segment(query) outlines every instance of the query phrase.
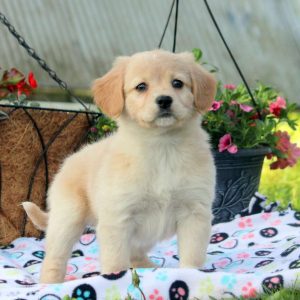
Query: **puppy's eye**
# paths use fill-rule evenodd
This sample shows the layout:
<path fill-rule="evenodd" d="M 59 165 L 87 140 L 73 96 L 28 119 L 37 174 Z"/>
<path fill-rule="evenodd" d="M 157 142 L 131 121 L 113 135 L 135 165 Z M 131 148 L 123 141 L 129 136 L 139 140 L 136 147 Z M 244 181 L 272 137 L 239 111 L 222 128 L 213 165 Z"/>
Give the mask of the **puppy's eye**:
<path fill-rule="evenodd" d="M 143 82 L 139 84 L 134 88 L 138 91 L 141 92 L 146 91 L 148 87 L 146 83 Z"/>
<path fill-rule="evenodd" d="M 183 87 L 183 82 L 181 80 L 175 79 L 172 81 L 172 86 L 175 88 L 179 89 Z"/>

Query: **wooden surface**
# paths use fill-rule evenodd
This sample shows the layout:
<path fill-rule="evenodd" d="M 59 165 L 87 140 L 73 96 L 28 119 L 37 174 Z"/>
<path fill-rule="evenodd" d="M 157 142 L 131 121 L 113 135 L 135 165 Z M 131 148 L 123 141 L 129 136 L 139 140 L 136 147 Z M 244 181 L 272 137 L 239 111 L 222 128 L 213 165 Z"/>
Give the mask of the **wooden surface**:
<path fill-rule="evenodd" d="M 115 56 L 126 55 L 139 51 L 155 48 L 158 44 L 172 0 L 26 0 L 0 0 L 0 9 L 16 27 L 29 43 L 70 86 L 88 88 L 93 79 L 105 73 L 110 67 Z M 247 78 L 251 84 L 258 80 L 276 87 L 292 100 L 300 103 L 300 0 L 208 0 L 230 46 Z M 204 60 L 218 66 L 220 70 L 218 77 L 227 83 L 239 83 L 240 79 L 212 24 L 202 0 L 180 0 L 180 6 L 177 51 L 188 51 L 195 47 L 201 47 L 204 52 Z M 5 69 L 14 66 L 26 72 L 32 69 L 43 86 L 56 85 L 19 46 L 16 41 L 0 23 L 0 66 Z M 173 21 L 171 22 L 163 47 L 171 50 L 172 44 Z"/>

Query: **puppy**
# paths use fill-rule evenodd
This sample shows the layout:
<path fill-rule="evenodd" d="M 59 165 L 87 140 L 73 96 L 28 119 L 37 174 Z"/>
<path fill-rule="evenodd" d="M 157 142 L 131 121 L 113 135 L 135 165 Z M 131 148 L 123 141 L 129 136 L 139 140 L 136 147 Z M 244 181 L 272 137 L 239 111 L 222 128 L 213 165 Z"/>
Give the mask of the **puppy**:
<path fill-rule="evenodd" d="M 92 89 L 95 102 L 105 114 L 118 120 L 119 129 L 116 133 L 96 143 L 89 145 L 67 158 L 53 181 L 48 193 L 48 213 L 42 212 L 37 206 L 28 202 L 24 203 L 24 208 L 37 227 L 46 229 L 46 253 L 42 267 L 40 281 L 44 283 L 56 283 L 64 280 L 67 261 L 71 253 L 72 247 L 82 233 L 86 224 L 94 224 L 101 247 L 101 268 L 103 274 L 113 273 L 133 267 L 154 267 L 147 257 L 147 253 L 157 242 L 177 234 L 181 268 L 199 268 L 204 263 L 211 227 L 211 209 L 215 186 L 215 169 L 207 134 L 201 129 L 199 115 L 210 107 L 215 94 L 216 83 L 213 77 L 199 65 L 194 62 L 193 54 L 187 53 L 176 54 L 161 50 L 155 50 L 136 54 L 129 57 L 119 57 L 110 71 L 105 75 L 94 82 Z"/>

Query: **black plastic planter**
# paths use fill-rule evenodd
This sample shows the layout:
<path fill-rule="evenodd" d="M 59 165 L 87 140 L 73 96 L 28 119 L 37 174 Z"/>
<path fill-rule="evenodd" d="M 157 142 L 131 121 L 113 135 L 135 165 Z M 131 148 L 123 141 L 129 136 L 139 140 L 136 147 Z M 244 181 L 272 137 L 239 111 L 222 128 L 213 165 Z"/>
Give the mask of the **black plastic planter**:
<path fill-rule="evenodd" d="M 216 190 L 215 199 L 213 205 L 213 216 L 214 214 L 213 224 L 230 221 L 237 214 L 241 212 L 244 208 L 248 207 L 251 198 L 258 189 L 259 185 L 262 167 L 265 155 L 270 152 L 270 148 L 264 147 L 263 148 L 251 149 L 241 149 L 236 154 L 224 153 L 220 153 L 214 150 L 212 150 L 217 171 Z"/>

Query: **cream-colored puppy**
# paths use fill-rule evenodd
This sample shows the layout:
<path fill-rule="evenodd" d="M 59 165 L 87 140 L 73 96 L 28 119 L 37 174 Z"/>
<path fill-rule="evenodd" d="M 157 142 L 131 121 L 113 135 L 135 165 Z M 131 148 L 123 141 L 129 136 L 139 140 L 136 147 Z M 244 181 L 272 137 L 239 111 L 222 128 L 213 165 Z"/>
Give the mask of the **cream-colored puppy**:
<path fill-rule="evenodd" d="M 42 266 L 40 282 L 45 283 L 55 283 L 64 281 L 66 265 L 73 246 L 87 224 L 95 224 L 101 248 L 101 265 L 102 273 L 113 273 L 132 267 L 153 267 L 146 254 L 157 242 L 177 234 L 179 247 L 180 267 L 189 268 L 198 268 L 204 263 L 211 227 L 211 205 L 214 197 L 215 179 L 215 169 L 206 133 L 201 129 L 199 115 L 210 107 L 214 97 L 216 83 L 212 76 L 194 61 L 192 54 L 188 53 L 174 54 L 160 49 L 136 54 L 129 57 L 119 57 L 108 73 L 95 81 L 92 88 L 95 101 L 104 113 L 117 119 L 119 128 L 115 134 L 94 144 L 89 145 L 67 158 L 53 181 L 48 194 L 48 215 L 27 201 L 23 206 L 34 223 L 42 229 L 47 225 L 46 238 L 46 255 Z"/>

